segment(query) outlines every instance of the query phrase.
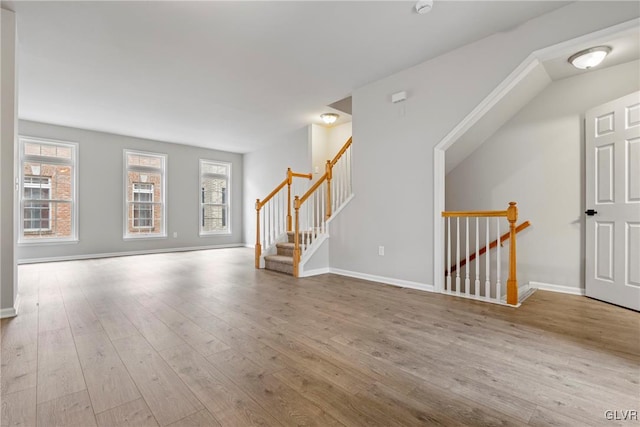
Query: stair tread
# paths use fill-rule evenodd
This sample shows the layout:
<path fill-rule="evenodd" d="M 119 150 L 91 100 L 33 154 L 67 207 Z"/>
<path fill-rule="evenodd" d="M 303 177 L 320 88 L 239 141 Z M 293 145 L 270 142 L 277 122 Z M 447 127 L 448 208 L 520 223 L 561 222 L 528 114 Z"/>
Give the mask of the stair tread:
<path fill-rule="evenodd" d="M 265 261 L 279 262 L 282 263 L 289 264 L 293 264 L 293 257 L 288 256 L 276 255 L 269 255 L 264 257 Z"/>

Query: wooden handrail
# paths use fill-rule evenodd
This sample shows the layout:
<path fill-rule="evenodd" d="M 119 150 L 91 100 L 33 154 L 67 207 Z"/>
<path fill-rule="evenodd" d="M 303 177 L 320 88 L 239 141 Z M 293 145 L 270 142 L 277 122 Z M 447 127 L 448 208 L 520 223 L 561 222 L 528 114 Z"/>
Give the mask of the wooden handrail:
<path fill-rule="evenodd" d="M 289 178 L 285 178 L 285 180 L 281 183 L 266 197 L 261 201 L 257 198 L 256 205 L 256 209 L 259 210 L 281 190 L 284 186 L 288 184 Z"/>
<path fill-rule="evenodd" d="M 481 256 L 487 252 L 487 246 L 483 246 L 476 254 L 475 252 L 469 256 L 469 262 L 474 261 L 477 257 Z M 518 233 L 523 230 L 527 228 L 531 225 L 529 221 L 525 221 L 516 227 L 515 231 Z M 510 237 L 510 232 L 507 232 L 500 237 L 500 245 Z M 489 244 L 489 250 L 494 249 L 498 244 L 498 240 L 496 239 Z M 446 273 L 454 273 L 457 269 L 457 265 L 454 263 Z M 460 268 L 466 265 L 466 258 L 460 260 Z"/>
<path fill-rule="evenodd" d="M 344 145 L 336 155 L 330 163 L 332 168 L 351 145 L 352 143 L 352 137 L 350 137 Z"/>
<path fill-rule="evenodd" d="M 446 211 L 442 212 L 442 217 L 508 217 L 508 210 L 504 211 Z"/>
<path fill-rule="evenodd" d="M 296 197 L 297 202 L 295 200 L 294 202 L 294 206 L 295 208 L 295 203 L 297 203 L 301 206 L 313 193 L 324 182 L 328 177 L 327 173 L 325 173 L 310 187 L 304 195 L 300 197 Z"/>

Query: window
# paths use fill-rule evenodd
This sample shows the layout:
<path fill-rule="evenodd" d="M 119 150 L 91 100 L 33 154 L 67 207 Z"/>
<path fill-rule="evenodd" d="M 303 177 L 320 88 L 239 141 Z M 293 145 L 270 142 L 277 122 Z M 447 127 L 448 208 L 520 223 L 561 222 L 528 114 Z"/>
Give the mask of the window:
<path fill-rule="evenodd" d="M 229 211 L 230 185 L 229 187 L 231 165 L 227 163 L 204 160 L 200 160 L 200 235 L 219 234 L 230 234 Z"/>
<path fill-rule="evenodd" d="M 26 137 L 19 137 L 20 178 L 20 218 L 19 243 L 59 242 L 64 241 L 77 241 L 76 174 L 77 144 L 65 142 L 52 141 Z"/>
<path fill-rule="evenodd" d="M 125 150 L 124 154 L 125 170 L 125 223 L 124 238 L 166 237 L 165 226 L 165 173 L 166 155 Z"/>

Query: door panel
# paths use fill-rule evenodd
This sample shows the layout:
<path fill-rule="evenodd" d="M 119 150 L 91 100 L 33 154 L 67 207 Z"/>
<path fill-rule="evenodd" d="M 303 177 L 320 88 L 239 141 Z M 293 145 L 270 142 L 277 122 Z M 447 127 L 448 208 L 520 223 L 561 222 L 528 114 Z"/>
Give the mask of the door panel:
<path fill-rule="evenodd" d="M 595 108 L 586 113 L 586 208 L 595 210 L 595 215 L 586 217 L 586 244 L 585 263 L 586 295 L 640 311 L 640 91 Z"/>

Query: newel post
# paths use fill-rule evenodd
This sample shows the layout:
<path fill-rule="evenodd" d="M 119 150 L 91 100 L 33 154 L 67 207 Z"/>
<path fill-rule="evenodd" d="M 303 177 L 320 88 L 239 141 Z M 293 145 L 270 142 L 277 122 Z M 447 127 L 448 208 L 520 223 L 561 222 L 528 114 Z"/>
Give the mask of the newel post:
<path fill-rule="evenodd" d="M 327 186 L 327 190 L 326 195 L 327 193 L 326 212 L 326 219 L 330 218 L 332 214 L 331 193 L 332 168 L 331 160 L 327 160 L 326 164 Z"/>
<path fill-rule="evenodd" d="M 510 229 L 509 236 L 510 241 L 509 260 L 509 273 L 507 283 L 507 304 L 512 305 L 517 305 L 518 301 L 518 286 L 516 272 L 516 223 L 518 216 L 518 210 L 516 206 L 516 202 L 510 202 L 507 211 L 507 218 L 509 222 Z"/>
<path fill-rule="evenodd" d="M 291 187 L 293 179 L 293 174 L 291 168 L 288 168 L 287 173 L 287 231 L 291 231 L 292 229 L 292 225 L 291 204 Z"/>
<path fill-rule="evenodd" d="M 255 206 L 257 215 L 256 216 L 256 234 L 255 255 L 255 267 L 260 268 L 261 247 L 260 238 L 260 199 L 256 199 L 256 204 Z"/>
<path fill-rule="evenodd" d="M 293 263 L 293 273 L 294 277 L 298 277 L 298 269 L 300 258 L 300 248 L 299 235 L 300 231 L 299 226 L 299 215 L 300 203 L 299 196 L 296 195 L 294 200 L 295 216 L 295 225 L 294 240 Z"/>

